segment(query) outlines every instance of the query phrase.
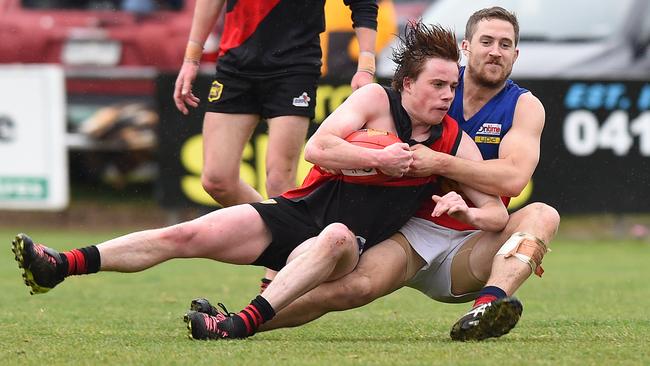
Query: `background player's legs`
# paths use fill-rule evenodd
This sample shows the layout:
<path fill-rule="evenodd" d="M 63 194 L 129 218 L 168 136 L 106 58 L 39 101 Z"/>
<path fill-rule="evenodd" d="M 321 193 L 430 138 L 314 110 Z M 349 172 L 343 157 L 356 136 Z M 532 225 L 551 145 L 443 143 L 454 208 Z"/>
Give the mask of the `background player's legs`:
<path fill-rule="evenodd" d="M 266 189 L 268 198 L 276 196 L 296 187 L 297 168 L 303 145 L 304 145 L 309 124 L 309 118 L 302 116 L 282 116 L 278 117 L 270 118 L 267 121 L 269 128 L 269 140 L 267 149 L 266 166 Z M 262 291 L 268 284 L 268 280 L 272 280 L 275 276 L 277 272 L 269 269 L 265 271 L 265 279 L 262 283 Z"/>
<path fill-rule="evenodd" d="M 290 304 L 276 315 L 272 320 L 262 325 L 259 330 L 263 331 L 286 327 L 292 327 L 302 325 L 318 318 L 328 312 L 345 310 L 363 306 L 382 296 L 390 293 L 401 287 L 424 265 L 424 261 L 412 250 L 401 234 L 397 234 L 401 239 L 394 237 L 372 247 L 363 253 L 356 268 L 340 279 L 322 284 L 302 296 Z"/>
<path fill-rule="evenodd" d="M 268 119 L 269 133 L 269 138 L 266 161 L 266 189 L 268 197 L 274 197 L 296 187 L 297 166 L 301 156 L 301 152 L 304 145 L 309 124 L 309 118 L 302 116 L 282 116 Z"/>
<path fill-rule="evenodd" d="M 259 116 L 247 114 L 230 114 L 207 112 L 203 124 L 203 167 L 201 180 L 204 188 L 218 203 L 225 207 L 243 203 L 258 202 L 263 198 L 257 191 L 240 179 L 239 172 L 243 150 L 259 121 Z"/>

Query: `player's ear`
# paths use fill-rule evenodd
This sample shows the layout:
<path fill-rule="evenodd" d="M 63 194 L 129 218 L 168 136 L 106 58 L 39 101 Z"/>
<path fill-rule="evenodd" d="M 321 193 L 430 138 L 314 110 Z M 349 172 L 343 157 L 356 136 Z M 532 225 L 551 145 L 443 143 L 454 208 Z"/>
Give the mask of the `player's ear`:
<path fill-rule="evenodd" d="M 517 59 L 519 54 L 519 49 L 517 48 L 515 48 L 515 55 L 513 60 L 513 64 Z"/>
<path fill-rule="evenodd" d="M 413 81 L 410 77 L 406 76 L 407 77 L 404 77 L 402 82 L 403 88 L 404 91 L 406 92 L 410 92 L 410 91 Z"/>
<path fill-rule="evenodd" d="M 465 39 L 464 38 L 461 42 L 460 47 L 461 51 L 463 54 L 463 56 L 467 57 L 468 53 L 470 52 L 468 48 L 469 48 L 469 41 Z"/>

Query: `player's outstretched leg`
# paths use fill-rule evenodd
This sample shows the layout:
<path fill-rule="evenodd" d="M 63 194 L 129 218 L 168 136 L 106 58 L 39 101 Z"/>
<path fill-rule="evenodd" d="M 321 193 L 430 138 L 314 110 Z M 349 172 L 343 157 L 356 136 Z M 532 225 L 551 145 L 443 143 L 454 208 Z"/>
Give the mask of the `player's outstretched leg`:
<path fill-rule="evenodd" d="M 507 333 L 515 327 L 523 311 L 523 305 L 516 297 L 504 297 L 493 301 L 476 306 L 457 321 L 453 326 L 450 333 L 451 338 L 456 341 L 478 341 L 490 338 L 499 337 Z"/>
<path fill-rule="evenodd" d="M 25 234 L 21 234 L 16 235 L 12 243 L 12 250 L 18 263 L 19 268 L 23 269 L 23 278 L 26 285 L 30 287 L 30 294 L 38 294 L 47 292 L 65 279 L 66 269 L 60 254 L 55 250 L 39 244 L 34 244 L 31 238 Z"/>

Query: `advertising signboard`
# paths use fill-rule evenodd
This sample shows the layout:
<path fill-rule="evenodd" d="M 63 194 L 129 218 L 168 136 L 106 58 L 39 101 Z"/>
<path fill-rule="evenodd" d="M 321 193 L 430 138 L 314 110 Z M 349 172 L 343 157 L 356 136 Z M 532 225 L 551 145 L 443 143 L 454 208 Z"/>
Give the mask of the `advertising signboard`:
<path fill-rule="evenodd" d="M 546 122 L 541 143 L 541 158 L 532 180 L 520 195 L 512 200 L 509 208 L 515 209 L 533 201 L 547 202 L 563 213 L 626 213 L 647 212 L 650 202 L 647 193 L 650 182 L 650 83 L 643 81 L 553 80 L 528 80 L 516 80 L 522 86 L 532 91 L 545 104 Z M 174 78 L 169 76 L 158 79 L 158 97 L 162 109 L 160 134 L 161 160 L 160 203 L 167 207 L 183 207 L 189 205 L 217 206 L 204 191 L 200 182 L 202 141 L 201 136 L 202 116 L 201 107 L 186 118 L 177 112 L 171 98 Z M 267 138 L 265 124 L 261 124 L 245 149 L 241 167 L 241 177 L 259 191 L 264 192 L 264 163 Z M 316 117 L 309 132 L 314 132 L 320 122 L 352 92 L 347 83 L 323 79 L 318 89 Z M 210 80 L 206 78 L 198 81 L 195 90 L 200 95 L 206 95 Z M 301 160 L 298 179 L 302 179 L 311 165 Z"/>
<path fill-rule="evenodd" d="M 61 67 L 44 65 L 2 65 L 0 69 L 0 79 L 2 83 L 0 90 L 0 157 L 0 209 L 31 210 L 61 210 L 68 206 L 69 192 L 67 149 L 65 143 L 65 100 L 64 75 Z"/>

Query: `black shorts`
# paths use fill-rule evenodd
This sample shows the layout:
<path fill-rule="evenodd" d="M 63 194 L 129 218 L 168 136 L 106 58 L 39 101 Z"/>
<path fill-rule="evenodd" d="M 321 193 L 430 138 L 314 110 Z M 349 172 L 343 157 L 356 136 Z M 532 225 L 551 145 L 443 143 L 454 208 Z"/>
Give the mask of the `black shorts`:
<path fill-rule="evenodd" d="M 262 266 L 275 270 L 280 270 L 286 265 L 287 259 L 291 252 L 298 246 L 306 240 L 319 235 L 323 228 L 318 226 L 313 219 L 303 202 L 296 202 L 280 197 L 275 198 L 261 202 L 251 203 L 251 206 L 256 209 L 272 234 L 272 241 L 265 251 L 251 264 L 255 265 Z"/>
<path fill-rule="evenodd" d="M 212 83 L 208 97 L 207 112 L 213 112 L 233 114 L 254 114 L 259 115 L 263 118 L 271 118 L 281 116 L 303 116 L 313 119 L 315 114 L 316 90 L 319 79 L 319 74 L 291 74 L 279 76 L 244 76 L 223 72 L 217 68 L 215 79 Z"/>

